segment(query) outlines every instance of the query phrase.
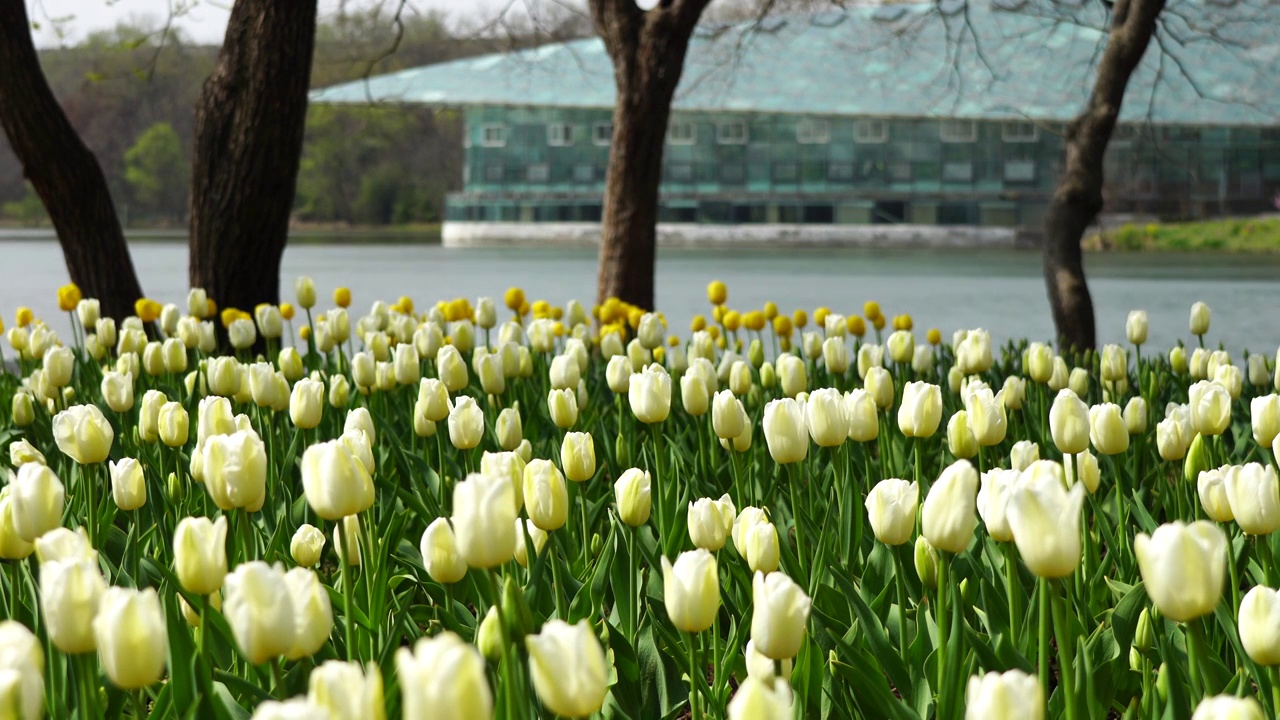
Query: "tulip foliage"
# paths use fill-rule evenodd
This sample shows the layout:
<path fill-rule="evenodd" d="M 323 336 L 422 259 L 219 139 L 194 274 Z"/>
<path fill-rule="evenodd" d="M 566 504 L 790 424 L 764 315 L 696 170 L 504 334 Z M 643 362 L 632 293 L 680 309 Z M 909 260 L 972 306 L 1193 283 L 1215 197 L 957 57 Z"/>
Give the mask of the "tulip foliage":
<path fill-rule="evenodd" d="M 1210 309 L 1192 309 L 1189 345 L 1146 354 L 1147 316 L 1137 310 L 1126 320 L 1127 345 L 1075 356 L 1034 341 L 994 347 L 986 330 L 915 334 L 909 315 L 887 321 L 875 302 L 845 316 L 820 307 L 812 313 L 729 309 L 724 284 L 709 285 L 710 319 L 698 316 L 682 341 L 660 316 L 612 300 L 597 308 L 527 301 L 522 291 L 419 308 L 407 297 L 355 317 L 343 287 L 323 311 L 313 282 L 298 280 L 295 306 L 220 310 L 198 289 L 181 308 L 144 301 L 118 328 L 71 288 L 58 292 L 74 328 L 66 342 L 23 308 L 6 336 L 11 361 L 0 370 L 0 432 L 13 470 L 0 492 L 0 718 L 207 718 L 876 718 L 1259 718 L 1280 712 L 1280 568 L 1273 536 L 1280 527 L 1280 399 L 1270 359 L 1205 348 Z M 232 345 L 220 354 L 213 325 L 221 322 Z"/>

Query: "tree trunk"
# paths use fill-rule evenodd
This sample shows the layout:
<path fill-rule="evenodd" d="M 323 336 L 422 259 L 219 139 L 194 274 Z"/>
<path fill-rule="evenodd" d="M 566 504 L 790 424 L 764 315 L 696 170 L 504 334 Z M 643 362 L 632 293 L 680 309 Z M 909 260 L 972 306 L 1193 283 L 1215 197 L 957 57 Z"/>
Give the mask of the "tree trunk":
<path fill-rule="evenodd" d="M 690 37 L 709 0 L 663 0 L 653 10 L 642 11 L 633 0 L 590 0 L 594 23 L 613 62 L 617 92 L 604 200 L 597 297 L 599 303 L 613 296 L 644 309 L 653 309 L 656 250 L 656 232 L 663 153 L 672 100 L 681 75 Z"/>
<path fill-rule="evenodd" d="M 1064 349 L 1084 350 L 1095 348 L 1096 342 L 1094 309 L 1083 271 L 1081 243 L 1084 232 L 1095 220 L 1103 205 L 1104 163 L 1105 152 L 1118 118 L 1129 79 L 1140 62 L 1155 31 L 1157 19 L 1165 4 L 1165 0 L 1118 0 L 1114 5 L 1112 23 L 1107 44 L 1100 61 L 1094 87 L 1085 110 L 1068 125 L 1065 135 L 1065 160 L 1063 174 L 1045 215 L 1044 273 L 1059 345 Z"/>
<path fill-rule="evenodd" d="M 250 311 L 258 304 L 279 302 L 280 263 L 286 243 L 304 135 L 308 90 L 316 28 L 317 0 L 236 0 L 216 67 L 206 81 L 196 111 L 191 205 L 189 278 L 193 287 L 201 287 L 221 306 Z"/>
<path fill-rule="evenodd" d="M 57 234 L 71 279 L 86 297 L 99 299 L 103 314 L 119 319 L 134 313 L 134 304 L 142 293 L 106 180 L 96 158 L 75 131 L 53 94 L 42 71 L 32 39 L 24 0 L 0 0 L 0 124 L 23 168 L 23 173 L 43 202 Z"/>

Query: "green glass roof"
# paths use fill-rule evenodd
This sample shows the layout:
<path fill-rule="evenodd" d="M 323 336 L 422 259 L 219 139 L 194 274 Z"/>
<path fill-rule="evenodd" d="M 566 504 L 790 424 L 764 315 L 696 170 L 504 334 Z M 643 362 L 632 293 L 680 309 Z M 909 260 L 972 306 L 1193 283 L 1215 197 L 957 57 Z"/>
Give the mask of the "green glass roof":
<path fill-rule="evenodd" d="M 1104 7 L 1095 0 L 942 0 L 936 3 L 859 6 L 830 12 L 770 17 L 761 23 L 698 28 L 675 101 L 677 110 L 903 117 L 1015 118 L 1067 121 L 1083 108 L 1105 37 Z M 1128 89 L 1122 119 L 1131 122 L 1210 125 L 1280 125 L 1280 5 L 1268 0 L 1170 0 L 1158 33 Z M 612 108 L 614 91 L 611 62 L 596 38 L 421 67 L 313 91 L 314 103 L 417 103 L 455 106 L 512 105 Z"/>

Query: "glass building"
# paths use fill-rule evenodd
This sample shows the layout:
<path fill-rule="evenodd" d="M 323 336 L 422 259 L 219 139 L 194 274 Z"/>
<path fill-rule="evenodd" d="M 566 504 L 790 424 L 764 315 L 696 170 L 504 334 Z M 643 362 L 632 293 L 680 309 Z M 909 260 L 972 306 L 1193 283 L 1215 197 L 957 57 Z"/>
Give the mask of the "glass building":
<path fill-rule="evenodd" d="M 698 28 L 677 95 L 665 146 L 660 223 L 674 225 L 886 225 L 1039 228 L 1061 168 L 1065 126 L 1084 106 L 1106 35 L 1104 11 L 1099 3 L 1045 0 L 951 2 L 860 6 L 823 14 L 787 15 L 738 26 Z M 1170 0 L 1160 43 L 1154 41 L 1129 86 L 1119 126 L 1107 152 L 1106 213 L 1192 218 L 1274 209 L 1280 187 L 1280 37 L 1271 32 L 1280 10 L 1267 0 Z M 508 233 L 515 226 L 599 222 L 614 96 L 611 64 L 599 40 L 590 39 L 424 67 L 317 91 L 314 102 L 387 102 L 447 105 L 464 108 L 466 157 L 462 190 L 448 198 L 446 226 L 489 226 Z"/>

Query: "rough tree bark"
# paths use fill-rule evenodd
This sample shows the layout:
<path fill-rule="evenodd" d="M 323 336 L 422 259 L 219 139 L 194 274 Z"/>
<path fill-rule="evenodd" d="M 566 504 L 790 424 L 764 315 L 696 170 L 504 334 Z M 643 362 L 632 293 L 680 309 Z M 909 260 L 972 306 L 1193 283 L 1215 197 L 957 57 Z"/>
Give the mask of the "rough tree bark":
<path fill-rule="evenodd" d="M 641 10 L 634 0 L 589 0 L 594 23 L 613 62 L 617 92 L 604 200 L 597 297 L 600 303 L 612 296 L 646 309 L 654 308 L 654 283 L 656 252 L 656 228 L 663 153 L 672 100 L 682 72 L 690 37 L 709 0 L 662 0 L 653 10 Z"/>
<path fill-rule="evenodd" d="M 196 109 L 190 225 L 189 279 L 193 287 L 203 287 L 219 306 L 251 311 L 258 303 L 278 303 L 281 258 L 285 247 L 303 141 L 317 14 L 317 0 L 236 0 L 216 66 L 205 83 Z"/>
<path fill-rule="evenodd" d="M 134 313 L 134 303 L 143 295 L 106 180 L 97 159 L 75 131 L 53 94 L 42 71 L 30 31 L 24 0 L 0 0 L 0 124 L 23 168 L 23 173 L 43 202 L 57 234 L 71 279 L 87 297 L 98 298 L 103 314 L 119 319 Z"/>
<path fill-rule="evenodd" d="M 1094 309 L 1083 271 L 1081 243 L 1084 232 L 1095 220 L 1103 205 L 1104 155 L 1117 121 L 1130 77 L 1140 62 L 1156 30 L 1157 20 L 1166 0 L 1116 0 L 1108 40 L 1100 61 L 1094 86 L 1085 109 L 1065 128 L 1065 167 L 1045 216 L 1044 273 L 1058 340 L 1062 348 L 1093 349 L 1096 344 Z"/>

